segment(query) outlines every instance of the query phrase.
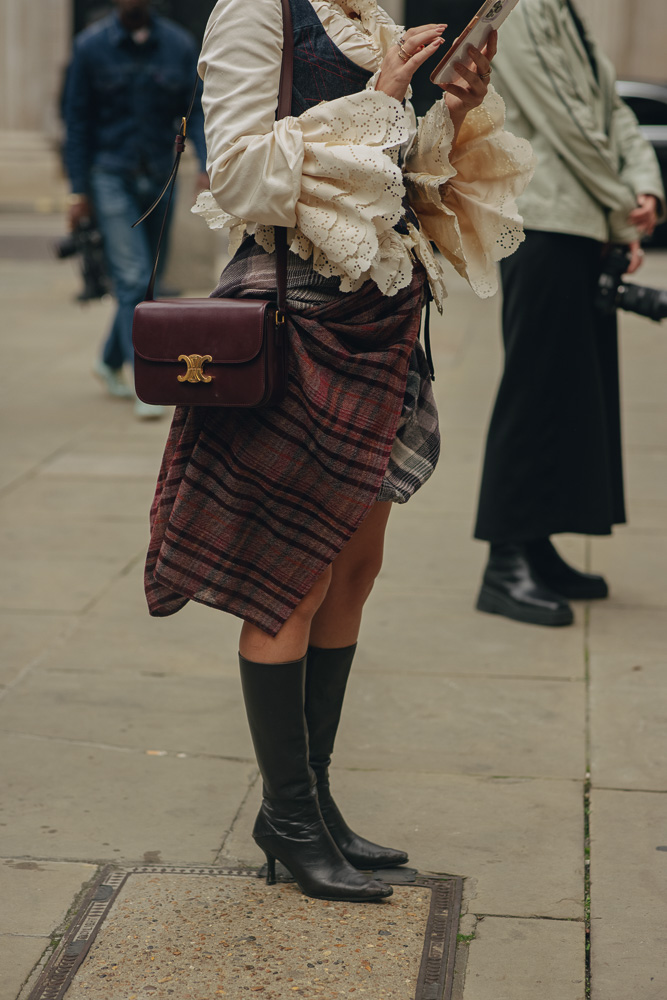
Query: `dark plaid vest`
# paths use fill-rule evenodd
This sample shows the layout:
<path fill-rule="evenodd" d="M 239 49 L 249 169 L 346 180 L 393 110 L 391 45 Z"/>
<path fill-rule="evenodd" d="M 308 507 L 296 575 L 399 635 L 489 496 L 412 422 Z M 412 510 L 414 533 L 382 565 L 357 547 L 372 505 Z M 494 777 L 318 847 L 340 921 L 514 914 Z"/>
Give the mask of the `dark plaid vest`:
<path fill-rule="evenodd" d="M 329 101 L 364 90 L 372 74 L 354 63 L 338 48 L 328 36 L 309 0 L 290 0 L 294 29 L 295 46 L 292 115 L 297 116 L 323 101 Z"/>

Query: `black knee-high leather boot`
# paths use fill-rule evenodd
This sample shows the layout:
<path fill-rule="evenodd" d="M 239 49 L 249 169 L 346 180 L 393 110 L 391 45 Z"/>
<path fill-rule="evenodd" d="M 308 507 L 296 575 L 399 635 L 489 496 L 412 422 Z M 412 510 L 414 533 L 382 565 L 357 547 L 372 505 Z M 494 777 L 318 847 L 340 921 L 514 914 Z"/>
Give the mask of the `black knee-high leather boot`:
<path fill-rule="evenodd" d="M 323 820 L 318 803 L 315 777 L 308 763 L 308 740 L 304 708 L 306 658 L 282 664 L 255 663 L 239 655 L 243 693 L 256 756 L 264 784 L 264 798 L 253 830 L 253 838 L 266 855 L 268 867 L 267 883 L 275 883 L 275 859 L 279 860 L 292 873 L 303 893 L 316 898 L 354 902 L 372 902 L 391 896 L 393 890 L 387 885 L 364 876 L 345 859 L 334 842 Z"/>
<path fill-rule="evenodd" d="M 317 780 L 317 792 L 323 819 L 342 854 L 351 864 L 360 869 L 381 869 L 405 864 L 408 860 L 407 853 L 377 845 L 359 836 L 349 828 L 331 795 L 328 772 L 342 709 L 347 682 L 357 644 L 343 648 L 327 649 L 309 646 L 307 658 L 305 711 L 309 738 L 309 761 Z"/>

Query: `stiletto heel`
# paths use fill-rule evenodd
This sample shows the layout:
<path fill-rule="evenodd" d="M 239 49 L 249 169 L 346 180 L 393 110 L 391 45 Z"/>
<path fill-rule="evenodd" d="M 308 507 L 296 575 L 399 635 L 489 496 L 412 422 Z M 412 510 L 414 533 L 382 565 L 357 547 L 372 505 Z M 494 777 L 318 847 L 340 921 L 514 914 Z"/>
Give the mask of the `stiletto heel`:
<path fill-rule="evenodd" d="M 266 885 L 276 885 L 275 862 L 275 858 L 271 855 L 267 853 L 266 856 L 267 862 Z"/>

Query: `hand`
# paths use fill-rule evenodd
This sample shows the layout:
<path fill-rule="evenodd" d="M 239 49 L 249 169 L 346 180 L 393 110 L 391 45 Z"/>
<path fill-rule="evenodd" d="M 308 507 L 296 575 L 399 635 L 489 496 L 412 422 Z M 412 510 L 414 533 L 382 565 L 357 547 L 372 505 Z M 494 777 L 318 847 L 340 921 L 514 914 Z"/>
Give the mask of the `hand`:
<path fill-rule="evenodd" d="M 195 182 L 195 198 L 202 192 L 210 189 L 210 182 L 208 174 L 204 171 L 198 172 Z"/>
<path fill-rule="evenodd" d="M 637 199 L 638 207 L 629 213 L 628 222 L 636 227 L 642 233 L 647 236 L 651 236 L 655 228 L 657 221 L 657 210 L 658 204 L 656 196 L 645 194 L 640 194 Z"/>
<path fill-rule="evenodd" d="M 629 275 L 634 273 L 643 265 L 645 253 L 642 249 L 639 241 L 633 241 L 628 244 L 629 264 L 626 273 Z"/>
<path fill-rule="evenodd" d="M 453 65 L 460 77 L 460 82 L 446 84 L 441 87 L 445 92 L 445 101 L 447 105 L 457 134 L 468 112 L 481 104 L 487 95 L 491 72 L 491 63 L 497 51 L 497 31 L 492 31 L 482 51 L 473 46 L 468 47 L 468 58 L 465 63 L 459 61 Z"/>
<path fill-rule="evenodd" d="M 401 45 L 392 46 L 388 51 L 383 61 L 376 88 L 401 102 L 404 100 L 413 75 L 420 66 L 441 47 L 444 41 L 441 36 L 447 24 L 428 24 L 407 30 L 401 39 Z M 409 57 L 406 61 L 401 54 L 401 47 L 404 54 Z"/>
<path fill-rule="evenodd" d="M 68 209 L 68 225 L 71 232 L 75 231 L 84 219 L 90 219 L 92 214 L 92 208 L 89 199 L 84 195 L 72 196 Z"/>

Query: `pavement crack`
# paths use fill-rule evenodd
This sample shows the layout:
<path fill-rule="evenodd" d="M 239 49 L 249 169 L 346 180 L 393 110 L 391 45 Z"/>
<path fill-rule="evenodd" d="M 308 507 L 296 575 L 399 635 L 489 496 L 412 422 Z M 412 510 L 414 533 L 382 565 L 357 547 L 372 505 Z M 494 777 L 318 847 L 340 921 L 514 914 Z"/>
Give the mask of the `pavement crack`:
<path fill-rule="evenodd" d="M 260 777 L 258 768 L 249 782 L 248 787 L 235 814 L 234 815 L 228 829 L 224 835 L 219 849 L 214 858 L 214 863 L 218 864 L 223 856 L 226 844 L 232 834 L 245 806 L 247 803 Z"/>
<path fill-rule="evenodd" d="M 38 734 L 2 727 L 0 732 L 16 736 L 22 739 L 48 743 L 58 743 L 66 745 L 147 756 L 162 757 L 175 757 L 181 759 L 201 759 L 244 764 L 255 764 L 254 759 L 244 757 L 201 752 L 187 752 L 174 749 L 166 750 L 155 750 L 137 747 L 109 744 L 92 741 L 45 734 Z"/>

